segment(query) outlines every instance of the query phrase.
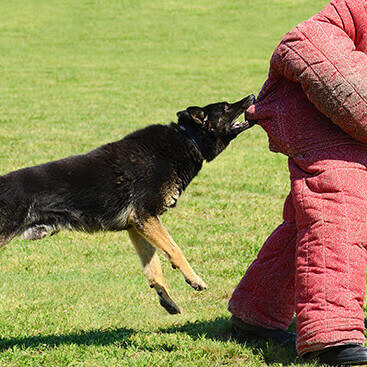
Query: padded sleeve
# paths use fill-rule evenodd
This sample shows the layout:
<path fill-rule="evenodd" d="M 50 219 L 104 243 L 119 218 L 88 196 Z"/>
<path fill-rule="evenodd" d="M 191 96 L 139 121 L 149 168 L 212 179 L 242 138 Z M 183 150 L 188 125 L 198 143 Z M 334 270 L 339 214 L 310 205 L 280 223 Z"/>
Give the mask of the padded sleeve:
<path fill-rule="evenodd" d="M 356 38 L 365 39 L 367 28 L 366 6 L 364 1 L 348 0 L 355 5 L 352 11 L 347 0 L 336 0 L 331 3 L 316 16 L 302 23 L 286 35 L 276 49 L 271 60 L 272 69 L 287 79 L 301 83 L 303 89 L 310 101 L 324 114 L 351 136 L 360 141 L 367 143 L 367 57 L 366 53 L 357 49 Z M 354 13 L 364 17 L 364 19 L 356 19 Z"/>

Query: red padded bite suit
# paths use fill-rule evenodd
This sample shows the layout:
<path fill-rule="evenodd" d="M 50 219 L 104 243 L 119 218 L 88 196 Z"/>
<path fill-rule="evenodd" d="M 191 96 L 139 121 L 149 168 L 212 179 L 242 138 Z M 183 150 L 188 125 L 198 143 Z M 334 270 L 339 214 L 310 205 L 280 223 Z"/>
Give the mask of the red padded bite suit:
<path fill-rule="evenodd" d="M 287 329 L 296 311 L 297 349 L 300 355 L 327 347 L 348 343 L 364 344 L 364 320 L 362 308 L 366 288 L 367 244 L 367 6 L 367 1 L 357 0 L 333 0 L 319 13 L 286 34 L 272 56 L 268 78 L 260 92 L 257 102 L 247 112 L 247 117 L 258 121 L 269 136 L 270 150 L 288 155 L 291 184 L 291 191 L 284 204 L 284 221 L 267 240 L 258 255 L 235 290 L 229 302 L 229 310 L 235 315 L 252 324 L 272 329 Z"/>

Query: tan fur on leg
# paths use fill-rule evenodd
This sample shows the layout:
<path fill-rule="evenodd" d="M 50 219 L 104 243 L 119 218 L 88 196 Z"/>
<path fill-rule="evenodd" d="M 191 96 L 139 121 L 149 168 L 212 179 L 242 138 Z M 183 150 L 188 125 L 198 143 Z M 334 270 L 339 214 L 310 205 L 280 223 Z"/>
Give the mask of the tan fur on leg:
<path fill-rule="evenodd" d="M 206 289 L 206 285 L 197 275 L 193 270 L 185 258 L 182 252 L 164 227 L 161 223 L 158 217 L 151 216 L 143 220 L 134 220 L 134 216 L 131 224 L 135 226 L 136 231 L 149 241 L 154 247 L 162 251 L 167 256 L 173 267 L 179 269 L 184 276 L 187 283 L 197 290 L 201 290 Z"/>
<path fill-rule="evenodd" d="M 155 248 L 148 243 L 147 240 L 137 233 L 137 232 L 134 228 L 130 228 L 128 231 L 131 240 L 140 258 L 143 268 L 143 272 L 147 277 L 149 281 L 151 287 L 155 289 L 159 297 L 160 303 L 169 313 L 173 314 L 180 313 L 180 311 L 178 307 L 172 299 L 169 294 L 165 284 L 162 272 L 159 258 Z"/>

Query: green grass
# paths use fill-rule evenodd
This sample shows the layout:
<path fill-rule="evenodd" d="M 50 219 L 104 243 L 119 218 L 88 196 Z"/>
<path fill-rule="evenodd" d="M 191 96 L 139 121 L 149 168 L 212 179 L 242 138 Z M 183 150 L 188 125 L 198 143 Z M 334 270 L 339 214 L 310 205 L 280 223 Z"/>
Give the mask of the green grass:
<path fill-rule="evenodd" d="M 102 233 L 95 235 L 65 232 L 38 242 L 15 240 L 1 251 L 0 314 L 0 366 L 223 366 L 304 365 L 292 351 L 269 344 L 242 345 L 230 340 L 227 303 L 232 291 L 267 236 L 281 220 L 282 203 L 289 189 L 286 157 L 268 152 L 266 135 L 258 126 L 241 135 L 216 161 L 206 165 L 181 198 L 176 209 L 163 216 L 162 220 L 193 266 L 210 287 L 201 294 L 190 289 L 179 274 L 164 262 L 164 272 L 173 297 L 181 307 L 182 315 L 170 316 L 162 309 L 142 273 L 138 259 L 125 233 Z M 185 0 L 108 0 L 0 0 L 0 174 L 19 168 L 87 151 L 106 142 L 117 140 L 129 132 L 152 123 L 165 123 L 175 119 L 175 112 L 193 104 L 201 105 L 221 100 L 235 101 L 250 93 L 257 94 L 266 77 L 271 53 L 283 34 L 327 4 L 325 0 Z"/>

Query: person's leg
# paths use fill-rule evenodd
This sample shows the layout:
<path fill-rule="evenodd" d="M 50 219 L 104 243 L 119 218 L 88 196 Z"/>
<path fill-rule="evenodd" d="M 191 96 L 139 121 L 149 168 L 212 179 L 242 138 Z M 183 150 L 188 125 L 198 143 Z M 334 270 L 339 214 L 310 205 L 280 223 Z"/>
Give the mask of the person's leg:
<path fill-rule="evenodd" d="M 287 329 L 293 317 L 295 308 L 294 299 L 295 257 L 295 247 L 297 232 L 295 222 L 295 217 L 291 194 L 289 195 L 285 201 L 283 217 L 284 221 L 271 235 L 264 244 L 258 255 L 257 259 L 251 264 L 246 273 L 235 290 L 230 300 L 228 309 L 233 315 L 250 324 L 270 329 Z"/>
<path fill-rule="evenodd" d="M 319 163 L 305 160 L 290 161 L 293 203 L 296 210 L 296 220 L 298 232 L 296 256 L 296 300 L 297 350 L 300 355 L 340 345 L 351 344 L 363 345 L 364 340 L 364 319 L 362 307 L 365 293 L 367 259 L 366 255 L 367 213 L 367 171 L 365 167 L 341 160 L 326 160 Z"/>

